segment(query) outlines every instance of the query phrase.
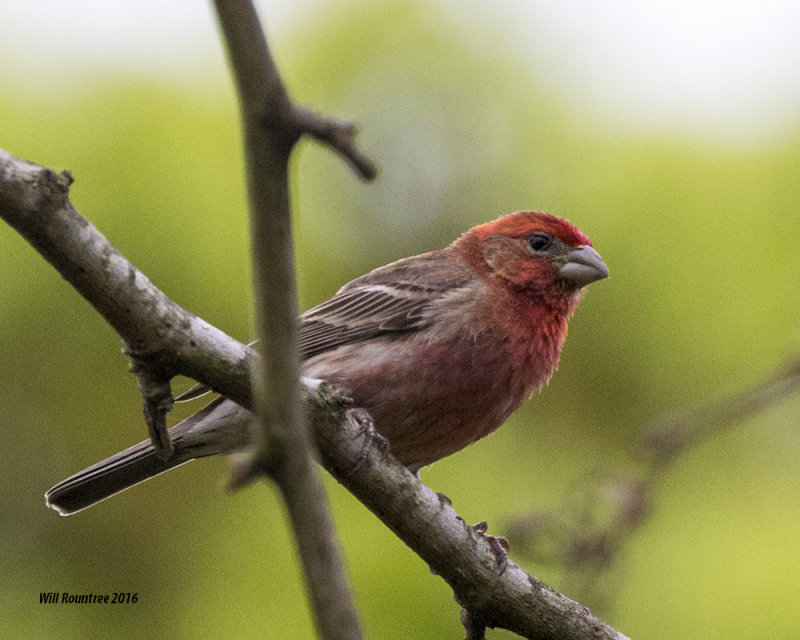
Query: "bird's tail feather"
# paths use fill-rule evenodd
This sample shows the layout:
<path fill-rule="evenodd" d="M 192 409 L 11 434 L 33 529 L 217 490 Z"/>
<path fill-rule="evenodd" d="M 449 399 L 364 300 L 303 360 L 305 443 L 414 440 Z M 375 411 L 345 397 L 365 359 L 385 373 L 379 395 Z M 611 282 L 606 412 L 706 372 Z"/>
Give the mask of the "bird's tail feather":
<path fill-rule="evenodd" d="M 159 474 L 181 465 L 203 455 L 203 452 L 193 452 L 183 441 L 186 434 L 195 427 L 225 399 L 219 398 L 169 430 L 175 450 L 171 458 L 163 461 L 157 454 L 149 440 L 141 442 L 83 470 L 58 483 L 45 493 L 46 504 L 63 515 L 71 515 Z"/>
<path fill-rule="evenodd" d="M 46 504 L 63 515 L 71 515 L 107 498 L 163 472 L 190 461 L 193 458 L 176 460 L 174 456 L 166 461 L 159 458 L 150 441 L 144 441 L 87 468 L 58 483 L 45 493 Z"/>

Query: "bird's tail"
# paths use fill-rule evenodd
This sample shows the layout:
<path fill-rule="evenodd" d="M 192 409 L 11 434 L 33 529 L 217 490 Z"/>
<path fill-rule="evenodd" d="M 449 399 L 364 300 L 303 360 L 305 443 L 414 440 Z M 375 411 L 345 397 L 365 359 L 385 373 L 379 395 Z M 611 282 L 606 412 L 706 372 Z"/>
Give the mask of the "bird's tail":
<path fill-rule="evenodd" d="M 45 493 L 46 504 L 63 515 L 71 515 L 150 478 L 197 458 L 218 453 L 224 454 L 240 448 L 241 440 L 246 437 L 246 429 L 239 429 L 247 412 L 221 396 L 199 411 L 168 430 L 175 449 L 170 459 L 162 461 L 149 440 L 141 442 L 85 469 L 58 483 Z M 231 422 L 231 416 L 240 420 L 236 425 Z"/>

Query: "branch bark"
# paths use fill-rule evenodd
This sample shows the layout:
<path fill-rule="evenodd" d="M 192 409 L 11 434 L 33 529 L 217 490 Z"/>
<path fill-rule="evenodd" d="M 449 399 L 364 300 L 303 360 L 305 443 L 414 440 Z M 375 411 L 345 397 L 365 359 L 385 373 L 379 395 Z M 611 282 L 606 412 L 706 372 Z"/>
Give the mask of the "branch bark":
<path fill-rule="evenodd" d="M 238 482 L 263 472 L 273 479 L 280 489 L 291 520 L 319 635 L 330 640 L 359 640 L 362 636 L 356 612 L 351 596 L 319 472 L 312 459 L 313 444 L 307 430 L 299 387 L 299 366 L 296 348 L 296 290 L 288 177 L 289 155 L 303 131 L 293 120 L 294 109 L 274 63 L 251 0 L 215 0 L 215 5 L 238 92 L 242 117 L 250 216 L 256 318 L 262 356 L 256 371 L 256 401 L 261 429 L 257 429 L 256 449 L 248 467 L 241 470 Z"/>
<path fill-rule="evenodd" d="M 500 575 L 497 570 L 496 557 L 489 543 L 462 520 L 447 501 L 422 484 L 417 477 L 373 447 L 363 461 L 363 432 L 347 419 L 348 402 L 325 385 L 311 385 L 305 394 L 305 407 L 325 467 L 452 587 L 460 605 L 487 626 L 507 628 L 527 638 L 560 640 L 621 639 L 626 637 L 591 614 L 587 608 L 554 591 L 511 561 Z M 249 408 L 251 404 L 248 363 L 256 354 L 171 301 L 130 264 L 95 228 L 75 211 L 68 199 L 69 174 L 56 172 L 13 157 L 0 149 L 0 216 L 26 238 L 117 330 L 128 345 L 136 345 L 140 354 L 157 354 L 171 371 L 191 376 Z"/>
<path fill-rule="evenodd" d="M 68 199 L 68 191 L 73 179 L 68 171 L 59 173 L 13 156 L 0 148 L 0 216 L 23 236 L 100 314 L 120 335 L 127 353 L 133 358 L 135 365 L 158 369 L 164 376 L 171 377 L 181 371 L 246 407 L 252 406 L 249 366 L 253 351 L 172 301 L 132 264 L 89 222 L 74 209 Z"/>

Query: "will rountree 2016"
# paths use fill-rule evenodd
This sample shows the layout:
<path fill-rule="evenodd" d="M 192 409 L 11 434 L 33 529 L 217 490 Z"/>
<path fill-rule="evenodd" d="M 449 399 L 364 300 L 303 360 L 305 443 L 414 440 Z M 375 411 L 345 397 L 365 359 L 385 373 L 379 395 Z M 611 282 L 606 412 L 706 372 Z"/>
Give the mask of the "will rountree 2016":
<path fill-rule="evenodd" d="M 40 592 L 40 604 L 134 604 L 138 602 L 138 592 L 86 593 L 52 592 Z"/>

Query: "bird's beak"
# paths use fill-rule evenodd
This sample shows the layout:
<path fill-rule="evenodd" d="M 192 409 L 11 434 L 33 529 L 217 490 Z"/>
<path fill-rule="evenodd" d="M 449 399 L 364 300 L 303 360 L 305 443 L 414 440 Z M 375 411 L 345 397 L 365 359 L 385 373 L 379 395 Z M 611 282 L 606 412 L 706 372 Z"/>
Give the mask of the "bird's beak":
<path fill-rule="evenodd" d="M 558 277 L 571 281 L 579 287 L 583 287 L 595 281 L 608 277 L 609 273 L 606 265 L 598 253 L 591 246 L 585 245 L 575 249 L 568 254 L 566 263 L 561 266 L 558 271 Z"/>

